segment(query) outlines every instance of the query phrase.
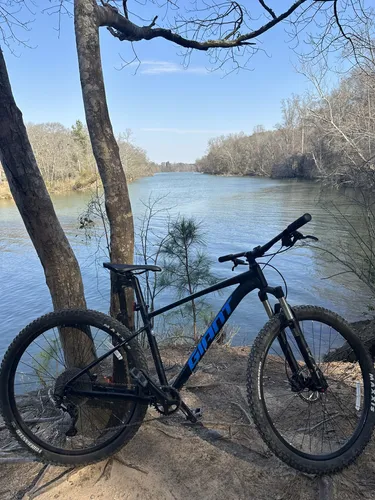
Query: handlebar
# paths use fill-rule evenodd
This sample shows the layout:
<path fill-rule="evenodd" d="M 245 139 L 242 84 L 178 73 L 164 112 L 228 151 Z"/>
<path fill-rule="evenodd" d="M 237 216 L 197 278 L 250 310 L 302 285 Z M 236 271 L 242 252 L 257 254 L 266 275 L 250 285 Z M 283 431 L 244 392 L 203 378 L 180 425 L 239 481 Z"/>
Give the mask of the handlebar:
<path fill-rule="evenodd" d="M 306 224 L 312 220 L 312 216 L 308 213 L 306 213 L 292 223 L 283 231 L 267 243 L 265 245 L 256 247 L 251 251 L 246 252 L 242 252 L 235 254 L 230 254 L 223 256 L 219 257 L 218 260 L 221 263 L 234 260 L 234 259 L 246 256 L 257 258 L 262 257 L 273 245 L 279 241 L 284 237 L 290 235 Z"/>
<path fill-rule="evenodd" d="M 312 220 L 312 216 L 308 213 L 306 213 L 291 224 L 287 227 L 287 231 L 290 233 L 291 233 L 297 230 L 304 225 Z"/>
<path fill-rule="evenodd" d="M 246 252 L 240 252 L 242 253 L 234 254 L 230 254 L 223 256 L 222 256 L 218 258 L 218 262 L 222 263 L 224 262 L 233 260 L 237 258 L 242 257 L 244 256 Z"/>

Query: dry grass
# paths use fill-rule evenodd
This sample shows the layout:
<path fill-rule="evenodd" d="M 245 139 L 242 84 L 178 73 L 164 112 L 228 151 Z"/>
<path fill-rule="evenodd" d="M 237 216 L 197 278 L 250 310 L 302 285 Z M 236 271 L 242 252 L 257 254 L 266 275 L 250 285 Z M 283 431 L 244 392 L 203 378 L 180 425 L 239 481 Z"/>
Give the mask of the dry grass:
<path fill-rule="evenodd" d="M 1 183 L 0 184 L 0 199 L 12 199 L 12 196 L 9 187 L 8 183 L 5 181 Z"/>
<path fill-rule="evenodd" d="M 50 193 L 58 194 L 73 191 L 83 191 L 90 188 L 96 182 L 101 182 L 100 179 L 96 173 L 89 173 L 85 172 L 78 178 L 74 178 L 57 181 L 53 183 L 46 183 L 49 194 Z M 4 181 L 0 184 L 0 199 L 9 200 L 13 199 L 9 187 L 8 182 Z"/>
<path fill-rule="evenodd" d="M 85 172 L 81 174 L 79 178 L 75 180 L 72 186 L 73 191 L 74 190 L 82 190 L 87 189 L 87 188 L 92 186 L 94 183 L 101 182 L 97 173 L 95 172 Z"/>

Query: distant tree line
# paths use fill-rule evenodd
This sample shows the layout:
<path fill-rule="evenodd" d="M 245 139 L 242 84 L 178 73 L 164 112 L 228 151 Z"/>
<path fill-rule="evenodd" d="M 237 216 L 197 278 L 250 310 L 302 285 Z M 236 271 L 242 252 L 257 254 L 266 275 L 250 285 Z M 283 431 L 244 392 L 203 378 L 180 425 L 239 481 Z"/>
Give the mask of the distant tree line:
<path fill-rule="evenodd" d="M 324 75 L 317 72 L 303 71 L 312 83 L 313 90 L 303 96 L 294 96 L 282 102 L 282 121 L 272 130 L 266 130 L 261 126 L 257 126 L 252 135 L 232 134 L 213 139 L 209 142 L 207 154 L 197 161 L 197 170 L 206 173 L 224 175 L 256 175 L 280 178 L 319 178 L 334 185 L 372 188 L 375 184 L 375 71 L 367 71 L 357 68 L 345 76 L 333 90 L 326 90 L 323 85 Z"/>
<path fill-rule="evenodd" d="M 79 189 L 91 184 L 97 179 L 97 168 L 91 147 L 87 127 L 79 119 L 70 129 L 58 123 L 27 124 L 28 135 L 38 164 L 44 179 L 49 187 L 56 188 L 70 187 L 74 189 Z M 129 181 L 148 175 L 153 175 L 153 166 L 143 149 L 133 144 L 131 137 L 131 131 L 128 130 L 118 136 L 117 141 L 123 166 Z M 5 178 L 1 171 L 0 180 Z"/>
<path fill-rule="evenodd" d="M 196 171 L 196 167 L 195 163 L 189 164 L 191 163 L 177 162 L 173 162 L 165 161 L 167 162 L 162 162 L 159 164 L 154 163 L 153 166 L 155 172 L 189 172 Z"/>

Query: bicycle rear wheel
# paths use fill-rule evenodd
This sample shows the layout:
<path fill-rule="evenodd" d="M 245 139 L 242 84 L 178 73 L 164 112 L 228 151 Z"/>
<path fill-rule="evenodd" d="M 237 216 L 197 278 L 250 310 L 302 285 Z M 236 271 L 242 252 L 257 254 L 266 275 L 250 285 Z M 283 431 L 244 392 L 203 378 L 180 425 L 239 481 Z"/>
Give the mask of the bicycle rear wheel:
<path fill-rule="evenodd" d="M 0 394 L 1 408 L 6 425 L 15 437 L 41 460 L 51 463 L 65 465 L 87 464 L 107 458 L 128 442 L 134 436 L 142 422 L 148 406 L 138 400 L 107 399 L 62 394 L 66 383 L 92 361 L 97 359 L 132 334 L 122 324 L 110 317 L 99 312 L 87 310 L 65 310 L 44 315 L 28 325 L 14 340 L 5 354 L 0 371 Z M 130 371 L 133 367 L 147 371 L 147 364 L 137 341 L 133 338 L 127 348 L 121 347 L 80 376 L 71 386 L 76 390 L 89 392 L 101 390 L 131 391 L 139 395 L 139 387 L 132 379 Z"/>
<path fill-rule="evenodd" d="M 346 321 L 334 313 L 322 308 L 310 306 L 292 308 L 315 360 L 329 386 L 323 393 L 308 388 L 310 374 L 289 328 L 284 329 L 287 341 L 297 361 L 299 375 L 305 382 L 305 387 L 297 386 L 293 381 L 291 369 L 280 346 L 278 338 L 282 330 L 282 315 L 277 315 L 267 323 L 256 338 L 249 357 L 247 379 L 249 405 L 255 423 L 263 439 L 275 454 L 286 463 L 303 472 L 318 474 L 334 473 L 349 465 L 363 450 L 370 439 L 375 422 L 375 402 L 370 389 L 375 388 L 373 367 L 369 355 Z"/>

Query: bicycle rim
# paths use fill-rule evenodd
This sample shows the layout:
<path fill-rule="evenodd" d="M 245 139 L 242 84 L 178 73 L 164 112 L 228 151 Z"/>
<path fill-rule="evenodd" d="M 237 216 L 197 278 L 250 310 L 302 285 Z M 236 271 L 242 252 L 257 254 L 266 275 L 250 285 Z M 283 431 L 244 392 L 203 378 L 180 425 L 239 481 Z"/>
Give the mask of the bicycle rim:
<path fill-rule="evenodd" d="M 341 455 L 351 447 L 361 433 L 367 417 L 369 406 L 368 380 L 355 351 L 344 336 L 337 329 L 323 321 L 311 320 L 299 320 L 300 326 L 314 358 L 328 383 L 328 389 L 323 393 L 306 388 L 297 388 L 293 383 L 293 375 L 280 347 L 277 334 L 271 341 L 264 358 L 259 381 L 265 413 L 274 432 L 287 447 L 300 456 L 312 460 L 329 460 Z M 287 328 L 284 333 L 298 363 L 300 375 L 307 381 L 310 375 L 291 331 Z"/>

